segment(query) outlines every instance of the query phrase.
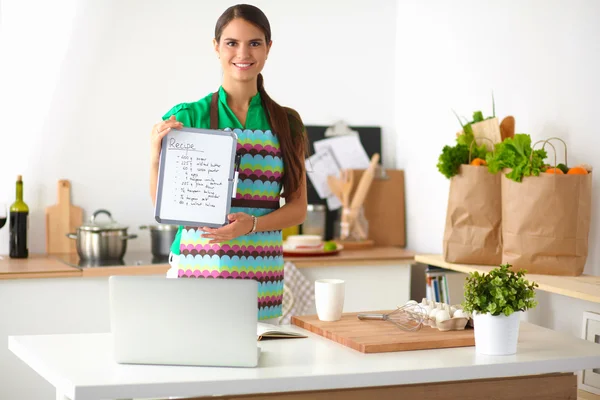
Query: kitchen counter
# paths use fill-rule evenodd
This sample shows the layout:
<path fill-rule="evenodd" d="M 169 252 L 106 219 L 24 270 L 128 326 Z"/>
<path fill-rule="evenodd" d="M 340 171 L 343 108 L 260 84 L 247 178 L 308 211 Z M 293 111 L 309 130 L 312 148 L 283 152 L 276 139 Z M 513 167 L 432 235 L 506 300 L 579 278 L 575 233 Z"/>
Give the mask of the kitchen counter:
<path fill-rule="evenodd" d="M 527 323 L 521 322 L 517 354 L 508 356 L 485 356 L 476 353 L 474 346 L 444 349 L 364 354 L 294 326 L 289 328 L 307 334 L 308 338 L 259 342 L 262 352 L 258 368 L 195 367 L 120 365 L 113 361 L 110 333 L 70 334 L 9 337 L 9 349 L 54 387 L 59 400 L 86 400 L 128 398 L 154 398 L 222 395 L 230 399 L 242 395 L 263 393 L 260 398 L 327 399 L 343 390 L 347 397 L 356 398 L 374 397 L 423 399 L 432 398 L 443 400 L 461 397 L 484 398 L 521 399 L 526 391 L 528 399 L 576 398 L 576 371 L 600 367 L 600 347 L 590 342 Z M 266 394 L 278 393 L 272 397 Z"/>
<path fill-rule="evenodd" d="M 69 266 L 53 257 L 40 254 L 36 254 L 24 259 L 14 259 L 4 256 L 0 261 L 0 279 L 17 279 L 40 278 L 75 277 L 79 277 L 82 275 L 80 269 Z"/>
<path fill-rule="evenodd" d="M 141 275 L 164 274 L 169 268 L 169 264 L 154 264 L 108 267 L 76 268 L 60 261 L 57 256 L 37 254 L 25 259 L 12 259 L 6 256 L 0 262 L 0 279 L 54 278 L 59 277 L 98 277 L 114 275 Z M 331 266 L 372 266 L 391 265 L 400 263 L 405 264 L 411 264 L 414 259 L 414 253 L 404 249 L 393 247 L 375 247 L 370 249 L 352 250 L 343 250 L 338 254 L 330 256 L 309 257 L 303 256 L 285 257 L 285 261 L 289 261 L 295 264 L 297 268 L 305 268 Z"/>

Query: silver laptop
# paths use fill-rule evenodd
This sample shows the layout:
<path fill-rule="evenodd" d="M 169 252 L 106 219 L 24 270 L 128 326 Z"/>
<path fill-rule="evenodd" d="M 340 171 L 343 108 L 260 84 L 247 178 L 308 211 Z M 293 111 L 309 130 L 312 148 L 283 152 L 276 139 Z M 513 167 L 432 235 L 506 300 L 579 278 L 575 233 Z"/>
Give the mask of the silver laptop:
<path fill-rule="evenodd" d="M 110 276 L 109 281 L 110 319 L 115 361 L 119 363 L 136 364 L 248 367 L 257 366 L 260 350 L 257 343 L 258 282 L 250 279 L 168 279 L 162 276 Z"/>

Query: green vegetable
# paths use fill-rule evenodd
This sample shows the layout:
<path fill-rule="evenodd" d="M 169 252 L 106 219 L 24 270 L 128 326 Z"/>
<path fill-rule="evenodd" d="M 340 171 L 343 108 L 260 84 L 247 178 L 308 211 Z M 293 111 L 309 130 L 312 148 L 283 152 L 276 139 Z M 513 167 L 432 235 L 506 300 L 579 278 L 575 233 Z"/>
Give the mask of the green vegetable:
<path fill-rule="evenodd" d="M 437 168 L 448 180 L 459 172 L 460 165 L 468 163 L 469 149 L 465 144 L 458 144 L 455 146 L 444 146 L 444 147 L 438 161 Z"/>
<path fill-rule="evenodd" d="M 475 142 L 472 148 L 472 152 L 471 159 L 477 158 L 481 158 L 485 159 L 487 152 L 487 148 L 485 143 L 478 146 Z M 471 144 L 475 139 L 473 133 L 465 133 L 459 136 L 458 136 L 456 140 L 458 144 L 462 144 L 470 148 Z"/>
<path fill-rule="evenodd" d="M 507 138 L 502 142 L 495 145 L 495 152 L 487 154 L 486 159 L 489 171 L 495 174 L 505 168 L 509 168 L 513 170 L 505 175 L 510 179 L 520 183 L 525 176 L 538 176 L 544 165 L 543 161 L 548 156 L 544 148 L 533 151 L 533 158 L 530 162 L 532 152 L 530 135 L 524 134 L 517 134 L 512 138 Z"/>
<path fill-rule="evenodd" d="M 493 269 L 487 274 L 481 274 L 477 272 L 473 272 L 466 278 L 463 307 L 464 311 L 471 312 L 475 311 L 482 314 L 489 312 L 492 315 L 503 315 L 508 316 L 517 311 L 523 311 L 533 308 L 538 304 L 535 300 L 535 287 L 539 287 L 537 283 L 531 283 L 524 279 L 525 271 L 523 270 L 516 272 L 510 270 L 511 264 L 503 264 L 498 267 Z"/>
<path fill-rule="evenodd" d="M 475 111 L 473 115 L 473 122 L 475 123 L 484 121 L 483 113 L 480 111 Z"/>
<path fill-rule="evenodd" d="M 337 249 L 337 245 L 335 241 L 326 241 L 324 245 L 324 251 L 333 251 Z"/>
<path fill-rule="evenodd" d="M 567 173 L 569 169 L 565 164 L 561 163 L 556 166 L 556 167 L 561 170 L 564 174 L 568 174 Z"/>
<path fill-rule="evenodd" d="M 458 145 L 452 146 L 444 146 L 441 154 L 438 160 L 437 168 L 445 177 L 449 179 L 459 173 L 460 165 L 463 164 L 469 164 L 469 147 L 474 138 L 472 134 L 462 134 L 456 140 Z M 486 159 L 487 149 L 485 144 L 479 146 L 473 145 L 471 156 L 471 160 L 478 158 Z"/>
<path fill-rule="evenodd" d="M 473 114 L 473 120 L 469 122 L 468 120 L 466 124 L 463 124 L 459 116 L 453 111 L 463 129 L 464 134 L 468 135 L 473 136 L 473 134 L 472 125 L 490 119 L 495 118 L 495 104 L 493 104 L 494 114 L 490 117 L 484 118 L 483 113 L 480 111 L 475 111 Z"/>
<path fill-rule="evenodd" d="M 471 125 L 495 117 L 495 105 L 493 95 L 492 96 L 494 115 L 485 119 L 481 111 L 475 111 L 473 114 L 473 120 L 464 124 L 458 115 L 453 111 L 463 129 L 463 134 L 459 135 L 456 140 L 457 143 L 454 147 L 450 146 L 445 146 L 438 160 L 437 168 L 448 179 L 458 174 L 461 164 L 469 164 L 469 150 L 471 149 L 471 160 L 478 158 L 485 159 L 488 153 L 486 144 L 484 143 L 478 146 L 476 142 L 470 147 L 475 139 Z"/>

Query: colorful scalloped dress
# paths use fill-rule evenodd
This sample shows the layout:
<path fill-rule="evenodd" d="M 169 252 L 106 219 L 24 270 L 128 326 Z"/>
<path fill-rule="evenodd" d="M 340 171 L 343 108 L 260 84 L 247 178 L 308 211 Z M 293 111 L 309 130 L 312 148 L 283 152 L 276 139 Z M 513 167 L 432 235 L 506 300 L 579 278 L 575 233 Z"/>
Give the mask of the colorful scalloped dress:
<path fill-rule="evenodd" d="M 278 137 L 272 132 L 259 94 L 255 95 L 250 103 L 246 121 L 246 126 L 242 126 L 227 104 L 227 95 L 221 86 L 217 94 L 207 96 L 197 102 L 180 104 L 172 108 L 162 119 L 168 119 L 172 114 L 187 127 L 232 130 L 238 135 L 237 155 L 241 156 L 236 194 L 231 204 L 231 213 L 242 212 L 256 216 L 263 216 L 279 208 L 279 197 L 282 187 L 281 180 L 284 167 Z M 172 253 L 179 256 L 177 276 L 182 278 L 253 279 L 259 281 L 258 304 L 258 320 L 265 320 L 280 317 L 282 313 L 282 305 L 284 274 L 284 265 L 282 249 L 282 234 L 280 230 L 251 233 L 220 244 L 208 244 L 209 240 L 201 237 L 202 231 L 193 227 L 180 227 L 171 248 Z"/>

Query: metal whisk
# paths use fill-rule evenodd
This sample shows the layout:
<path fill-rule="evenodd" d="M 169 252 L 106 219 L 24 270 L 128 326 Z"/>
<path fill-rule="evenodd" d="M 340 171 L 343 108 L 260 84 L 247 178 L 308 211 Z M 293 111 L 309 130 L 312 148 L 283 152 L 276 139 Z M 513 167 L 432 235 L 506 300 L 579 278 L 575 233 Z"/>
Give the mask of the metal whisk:
<path fill-rule="evenodd" d="M 367 313 L 358 313 L 358 319 L 363 320 L 382 320 L 391 322 L 403 330 L 408 331 L 416 331 L 420 329 L 424 323 L 426 310 L 420 304 L 412 300 L 401 306 L 400 306 L 395 310 L 385 314 Z"/>

